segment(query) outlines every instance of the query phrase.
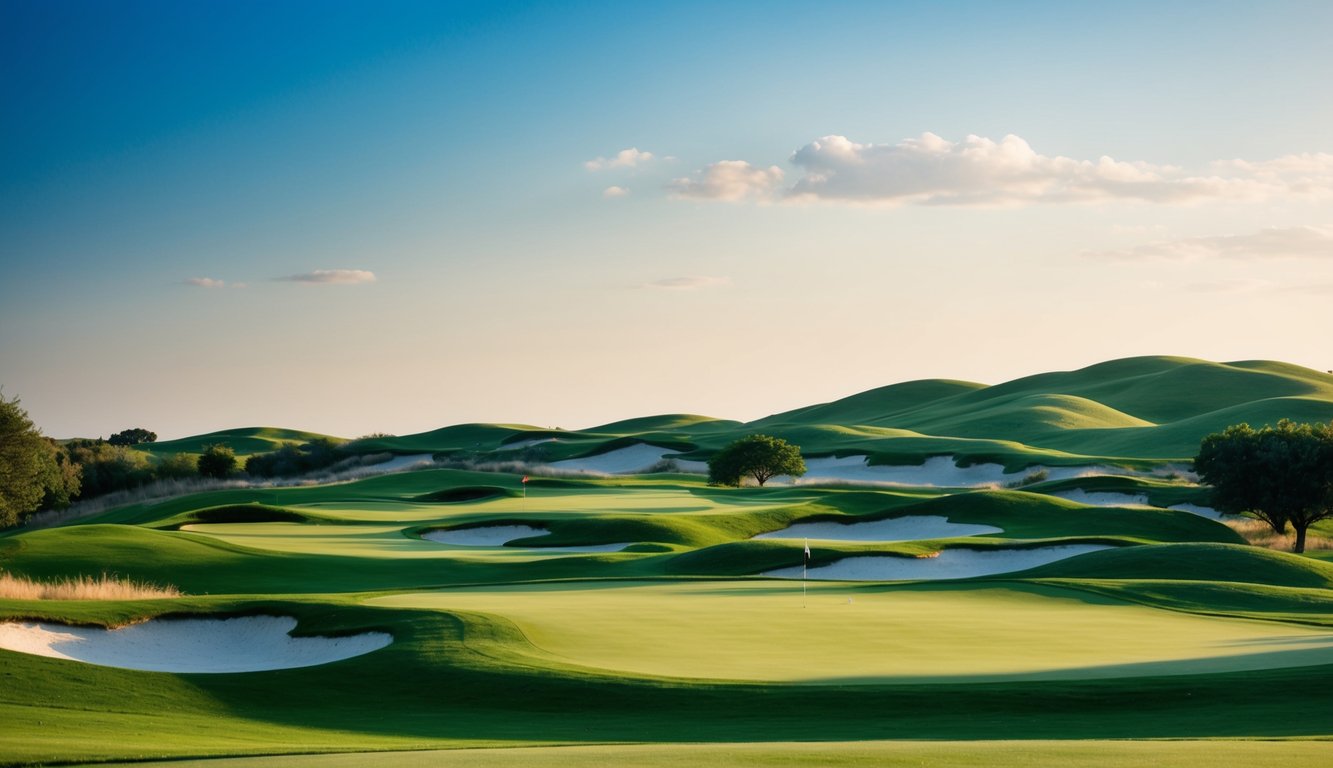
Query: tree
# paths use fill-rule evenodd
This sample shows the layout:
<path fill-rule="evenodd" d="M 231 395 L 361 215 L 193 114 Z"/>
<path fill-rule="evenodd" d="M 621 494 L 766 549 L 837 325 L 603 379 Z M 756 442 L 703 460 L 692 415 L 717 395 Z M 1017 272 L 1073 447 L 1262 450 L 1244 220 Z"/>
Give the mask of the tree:
<path fill-rule="evenodd" d="M 1276 533 L 1284 534 L 1289 524 L 1295 533 L 1294 553 L 1304 552 L 1308 528 L 1318 521 L 1333 517 L 1333 424 L 1321 425 L 1297 424 L 1284 419 L 1276 427 L 1268 426 L 1256 431 L 1247 424 L 1234 425 L 1219 433 L 1210 434 L 1203 439 L 1194 465 L 1202 481 L 1212 486 L 1212 504 L 1221 511 L 1236 514 L 1247 512 L 1268 524 Z"/>
<path fill-rule="evenodd" d="M 156 477 L 161 480 L 175 480 L 191 478 L 198 475 L 198 465 L 196 456 L 186 453 L 176 453 L 160 458 L 155 468 Z"/>
<path fill-rule="evenodd" d="M 66 475 L 56 463 L 56 452 L 30 419 L 17 398 L 10 400 L 0 395 L 0 528 L 14 526 L 40 507 L 49 489 Z"/>
<path fill-rule="evenodd" d="M 199 474 L 205 477 L 224 478 L 236 468 L 237 462 L 233 449 L 224 444 L 212 444 L 204 447 L 204 451 L 198 459 L 197 466 Z"/>
<path fill-rule="evenodd" d="M 155 442 L 158 439 L 156 433 L 150 431 L 142 428 L 132 428 L 111 435 L 107 442 L 112 445 L 123 446 L 130 446 L 145 443 Z"/>
<path fill-rule="evenodd" d="M 761 487 L 772 477 L 783 475 L 798 477 L 805 474 L 806 468 L 798 447 L 779 438 L 755 434 L 735 441 L 714 455 L 709 461 L 709 482 L 722 485 L 739 486 L 745 476 L 752 477 Z"/>
<path fill-rule="evenodd" d="M 50 438 L 45 438 L 51 459 L 43 480 L 44 494 L 39 509 L 64 509 L 81 494 L 83 467 L 74 461 L 69 452 L 56 441 Z"/>

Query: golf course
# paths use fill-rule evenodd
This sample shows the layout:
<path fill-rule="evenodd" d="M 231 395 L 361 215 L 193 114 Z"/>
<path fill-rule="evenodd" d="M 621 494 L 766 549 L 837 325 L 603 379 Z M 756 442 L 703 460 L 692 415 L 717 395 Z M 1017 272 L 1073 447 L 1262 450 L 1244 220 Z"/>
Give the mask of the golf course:
<path fill-rule="evenodd" d="M 1305 555 L 1249 543 L 1243 518 L 1215 513 L 1189 465 L 1202 435 L 1232 423 L 1333 418 L 1333 376 L 1277 363 L 1216 363 L 1178 358 L 1137 358 L 990 386 L 939 380 L 897 385 L 747 423 L 692 416 L 655 416 L 578 431 L 479 423 L 354 443 L 381 471 L 329 482 L 231 482 L 70 513 L 0 533 L 0 571 L 37 582 L 106 575 L 177 591 L 114 599 L 0 599 L 0 760 L 3 765 L 156 764 L 188 766 L 649 765 L 1095 765 L 1327 765 L 1333 752 L 1333 528 L 1317 523 Z M 736 487 L 708 485 L 706 461 L 734 438 L 760 432 L 799 444 L 809 468 L 804 476 Z M 150 457 L 226 442 L 249 456 L 321 436 L 266 427 L 139 446 Z"/>

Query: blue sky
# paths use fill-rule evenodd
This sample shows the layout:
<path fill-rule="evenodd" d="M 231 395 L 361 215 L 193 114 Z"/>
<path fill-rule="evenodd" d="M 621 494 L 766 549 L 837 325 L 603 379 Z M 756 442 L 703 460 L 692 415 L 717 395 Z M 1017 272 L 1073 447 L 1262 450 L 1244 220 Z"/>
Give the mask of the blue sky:
<path fill-rule="evenodd" d="M 1326 370 L 1333 283 L 1333 104 L 1327 99 L 1333 7 L 1325 3 L 361 3 L 0 2 L 0 139 L 0 382 L 50 435 L 97 435 L 140 424 L 169 436 L 258 423 L 353 435 L 379 430 L 403 433 L 477 419 L 579 427 L 647 413 L 684 411 L 746 419 L 900 380 L 935 376 L 990 381 L 1137 354 L 1281 359 Z"/>

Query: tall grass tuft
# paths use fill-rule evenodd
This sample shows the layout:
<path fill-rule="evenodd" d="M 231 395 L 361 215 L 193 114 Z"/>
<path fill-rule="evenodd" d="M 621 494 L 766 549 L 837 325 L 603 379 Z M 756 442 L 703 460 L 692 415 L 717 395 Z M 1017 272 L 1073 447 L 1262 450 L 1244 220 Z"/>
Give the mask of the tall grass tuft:
<path fill-rule="evenodd" d="M 0 572 L 0 598 L 26 600 L 126 600 L 181 597 L 183 592 L 173 586 L 160 586 L 149 583 L 118 578 L 104 573 L 99 577 L 82 576 L 61 579 L 51 582 L 44 582 Z"/>
<path fill-rule="evenodd" d="M 1290 552 L 1295 543 L 1295 533 L 1289 530 L 1286 534 L 1277 534 L 1268 523 L 1253 518 L 1245 517 L 1243 518 L 1224 519 L 1224 523 L 1245 538 L 1248 543 L 1255 546 L 1276 550 Z M 1307 531 L 1306 551 L 1333 549 L 1333 538 L 1324 537 L 1312 530 Z"/>

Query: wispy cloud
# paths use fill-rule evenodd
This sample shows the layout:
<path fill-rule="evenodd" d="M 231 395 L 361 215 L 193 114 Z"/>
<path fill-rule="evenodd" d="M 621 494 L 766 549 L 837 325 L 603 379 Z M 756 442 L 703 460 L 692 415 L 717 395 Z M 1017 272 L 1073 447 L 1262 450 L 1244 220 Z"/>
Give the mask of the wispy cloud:
<path fill-rule="evenodd" d="M 825 136 L 798 149 L 788 159 L 802 174 L 790 186 L 782 187 L 783 175 L 778 167 L 761 168 L 737 159 L 707 165 L 691 177 L 675 180 L 668 186 L 675 196 L 725 201 L 774 200 L 884 206 L 908 205 L 1007 206 L 1125 201 L 1170 204 L 1185 204 L 1225 200 L 1262 200 L 1282 196 L 1321 197 L 1333 196 L 1333 154 L 1290 155 L 1263 163 L 1236 160 L 1213 163 L 1207 171 L 1194 174 L 1176 166 L 1117 160 L 1104 155 L 1092 161 L 1040 154 L 1018 135 L 1008 135 L 998 141 L 973 134 L 954 142 L 929 132 L 894 144 L 859 143 L 840 135 Z"/>
<path fill-rule="evenodd" d="M 730 278 L 717 276 L 680 276 L 661 279 L 647 283 L 644 287 L 666 290 L 695 290 L 725 285 L 730 282 Z"/>
<path fill-rule="evenodd" d="M 710 165 L 690 178 L 679 178 L 672 181 L 668 187 L 677 197 L 736 202 L 747 200 L 769 201 L 779 192 L 784 176 L 782 169 L 774 165 L 766 169 L 755 167 L 744 161 L 725 160 Z"/>
<path fill-rule="evenodd" d="M 1251 234 L 1210 236 L 1155 241 L 1127 249 L 1089 252 L 1085 253 L 1088 257 L 1117 260 L 1159 260 L 1188 261 L 1219 258 L 1247 260 L 1281 258 L 1333 258 L 1333 230 L 1310 226 L 1267 228 Z"/>
<path fill-rule="evenodd" d="M 612 157 L 598 157 L 584 163 L 585 168 L 591 171 L 597 171 L 621 168 L 634 168 L 653 160 L 655 156 L 652 152 L 642 151 L 634 147 L 621 150 Z"/>
<path fill-rule="evenodd" d="M 183 284 L 197 287 L 208 288 L 223 288 L 228 285 L 225 281 L 208 277 L 192 277 L 183 281 Z"/>
<path fill-rule="evenodd" d="M 606 198 L 617 198 L 626 196 L 630 194 L 630 189 L 621 186 L 613 185 L 604 189 L 602 195 Z"/>
<path fill-rule="evenodd" d="M 305 273 L 274 278 L 278 281 L 293 282 L 311 284 L 355 284 L 375 282 L 376 278 L 373 272 L 355 269 L 320 269 Z"/>

